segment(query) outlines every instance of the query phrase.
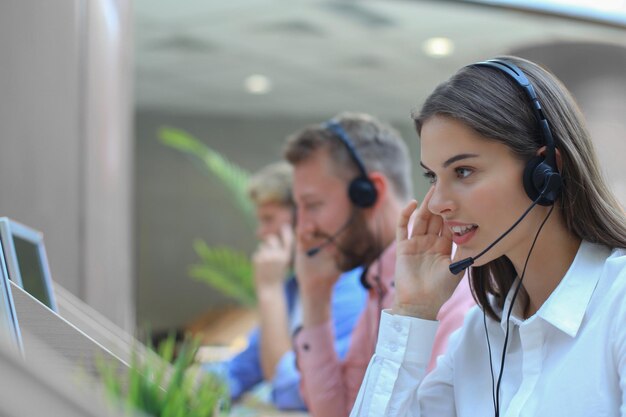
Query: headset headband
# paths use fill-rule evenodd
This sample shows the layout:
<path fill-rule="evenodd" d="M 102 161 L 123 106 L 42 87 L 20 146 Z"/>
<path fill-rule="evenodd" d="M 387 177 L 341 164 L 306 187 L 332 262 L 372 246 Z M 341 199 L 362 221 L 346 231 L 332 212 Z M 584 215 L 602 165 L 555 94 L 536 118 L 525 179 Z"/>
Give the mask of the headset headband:
<path fill-rule="evenodd" d="M 506 74 L 518 85 L 523 89 L 531 102 L 531 106 L 539 123 L 546 148 L 545 159 L 548 164 L 556 169 L 555 146 L 554 140 L 546 117 L 540 102 L 532 85 L 521 69 L 511 62 L 506 60 L 498 59 L 490 59 L 490 60 L 479 62 L 470 66 L 481 66 L 495 68 Z"/>
<path fill-rule="evenodd" d="M 352 142 L 349 138 L 343 127 L 337 119 L 331 119 L 324 124 L 324 128 L 330 131 L 337 137 L 342 141 L 346 148 L 352 159 L 355 163 L 360 173 L 360 176 L 367 177 L 367 172 L 364 165 L 355 148 Z"/>

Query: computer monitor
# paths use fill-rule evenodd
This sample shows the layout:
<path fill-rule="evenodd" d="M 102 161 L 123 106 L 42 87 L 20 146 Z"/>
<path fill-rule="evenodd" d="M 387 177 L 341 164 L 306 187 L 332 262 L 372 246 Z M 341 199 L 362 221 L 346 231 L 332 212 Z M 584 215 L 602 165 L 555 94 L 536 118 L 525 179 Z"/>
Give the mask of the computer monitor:
<path fill-rule="evenodd" d="M 5 260 L 2 252 L 0 249 L 0 338 L 8 344 L 15 347 L 22 353 L 22 342 L 20 330 L 15 311 Z"/>
<path fill-rule="evenodd" d="M 15 283 L 53 311 L 58 312 L 57 306 L 52 285 L 52 281 L 42 233 L 32 228 L 5 217 L 0 217 L 0 238 L 2 243 L 9 279 Z"/>

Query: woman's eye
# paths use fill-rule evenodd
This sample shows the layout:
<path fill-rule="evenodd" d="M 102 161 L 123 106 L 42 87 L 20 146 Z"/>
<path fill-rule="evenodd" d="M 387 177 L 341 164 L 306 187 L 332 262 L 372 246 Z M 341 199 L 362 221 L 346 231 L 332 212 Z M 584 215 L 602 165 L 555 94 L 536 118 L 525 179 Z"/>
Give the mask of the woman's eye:
<path fill-rule="evenodd" d="M 430 184 L 434 184 L 436 181 L 436 175 L 432 172 L 428 171 L 430 172 L 424 172 L 424 176 Z"/>
<path fill-rule="evenodd" d="M 461 167 L 455 169 L 457 176 L 457 177 L 462 179 L 467 177 L 472 174 L 473 171 L 472 170 L 468 168 Z"/>

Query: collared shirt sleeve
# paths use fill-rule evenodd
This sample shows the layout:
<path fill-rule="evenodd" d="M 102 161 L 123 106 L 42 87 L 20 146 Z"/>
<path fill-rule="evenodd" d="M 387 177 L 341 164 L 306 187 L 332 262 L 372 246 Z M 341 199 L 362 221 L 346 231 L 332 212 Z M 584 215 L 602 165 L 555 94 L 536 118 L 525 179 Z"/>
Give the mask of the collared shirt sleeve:
<path fill-rule="evenodd" d="M 355 328 L 363 311 L 367 297 L 367 292 L 360 283 L 361 267 L 341 275 L 333 290 L 331 307 L 332 311 L 332 321 L 310 328 L 302 328 L 294 338 L 294 349 L 298 359 L 298 364 L 301 374 L 300 390 L 312 416 L 323 417 L 347 416 L 350 407 L 348 403 L 349 391 L 346 381 L 345 370 L 342 362 L 350 348 Z"/>
<path fill-rule="evenodd" d="M 467 312 L 476 305 L 469 284 L 469 279 L 467 272 L 448 301 L 442 306 L 437 315 L 437 320 L 439 323 L 438 333 L 433 346 L 433 350 L 428 368 L 428 372 L 434 369 L 436 364 L 437 358 L 445 353 L 449 337 L 454 331 L 462 326 Z"/>
<path fill-rule="evenodd" d="M 350 417 L 391 417 L 400 416 L 407 417 L 420 416 L 420 401 L 441 401 L 450 393 L 438 393 L 437 395 L 418 399 L 418 388 L 425 376 L 438 326 L 437 322 L 424 320 L 403 316 L 396 316 L 386 310 L 382 313 L 379 336 L 375 353 L 370 362 L 362 385 Z M 451 379 L 451 375 L 447 375 L 438 368 L 428 377 L 442 380 Z M 446 416 L 454 414 L 432 414 L 440 416 Z"/>
<path fill-rule="evenodd" d="M 298 360 L 298 365 L 302 375 L 307 375 L 301 382 L 301 391 L 312 415 L 321 416 L 332 416 L 337 414 L 337 410 L 343 410 L 347 408 L 346 389 L 343 379 L 341 365 L 337 354 L 334 348 L 334 335 L 331 321 L 317 326 L 302 329 L 296 336 L 294 340 L 295 349 Z M 339 412 L 343 414 L 344 410 Z"/>

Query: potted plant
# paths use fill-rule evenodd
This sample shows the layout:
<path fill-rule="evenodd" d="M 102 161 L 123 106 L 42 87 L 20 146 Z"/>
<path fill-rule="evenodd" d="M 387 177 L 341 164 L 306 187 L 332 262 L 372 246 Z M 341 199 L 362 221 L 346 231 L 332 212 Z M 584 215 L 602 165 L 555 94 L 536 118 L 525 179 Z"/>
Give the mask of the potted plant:
<path fill-rule="evenodd" d="M 139 411 L 146 415 L 157 417 L 217 417 L 221 408 L 227 407 L 228 398 L 226 384 L 216 375 L 204 372 L 193 362 L 199 345 L 198 339 L 182 341 L 175 358 L 176 342 L 173 336 L 163 341 L 159 346 L 157 355 L 134 355 L 128 369 L 120 371 L 117 365 L 100 361 L 99 368 L 105 390 L 115 405 L 130 413 Z"/>

